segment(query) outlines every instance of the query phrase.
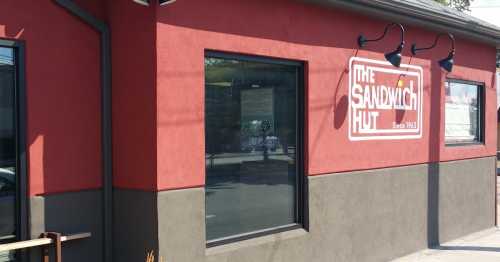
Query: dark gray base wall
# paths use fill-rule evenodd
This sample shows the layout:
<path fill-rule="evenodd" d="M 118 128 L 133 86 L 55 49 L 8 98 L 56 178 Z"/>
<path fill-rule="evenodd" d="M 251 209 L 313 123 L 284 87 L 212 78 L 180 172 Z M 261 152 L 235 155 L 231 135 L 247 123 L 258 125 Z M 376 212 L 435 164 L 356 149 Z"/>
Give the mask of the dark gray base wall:
<path fill-rule="evenodd" d="M 430 245 L 449 240 L 474 232 L 493 227 L 495 222 L 495 157 L 393 168 L 317 176 L 308 178 L 309 226 L 308 231 L 300 229 L 206 249 L 205 244 L 205 233 L 204 190 L 200 188 L 151 193 L 132 191 L 115 191 L 115 212 L 115 229 L 124 233 L 115 233 L 115 245 L 120 246 L 115 251 L 116 261 L 144 261 L 145 253 L 157 245 L 162 261 L 185 262 L 256 262 L 295 262 L 312 261 L 316 262 L 347 261 L 385 261 L 426 248 Z M 143 214 L 142 219 L 132 214 L 137 211 Z"/>
<path fill-rule="evenodd" d="M 158 226 L 157 203 L 157 193 L 141 191 L 114 189 L 113 198 L 113 261 L 145 261 L 148 252 L 152 251 L 157 259 L 158 257 Z"/>
<path fill-rule="evenodd" d="M 204 190 L 200 188 L 159 192 L 151 192 L 121 189 L 114 189 L 114 219 L 113 223 L 114 239 L 113 256 L 115 261 L 144 261 L 148 253 L 153 251 L 157 262 L 160 255 L 165 261 L 186 261 L 195 262 L 204 257 L 205 247 L 204 214 Z M 174 257 L 164 254 L 168 250 L 176 250 L 176 252 L 170 252 Z M 159 248 L 160 245 L 168 248 Z"/>
<path fill-rule="evenodd" d="M 29 202 L 30 208 L 30 233 L 32 238 L 38 238 L 42 232 L 52 231 L 62 233 L 63 235 L 86 232 L 90 232 L 93 236 L 88 239 L 77 240 L 64 242 L 62 250 L 63 261 L 86 262 L 90 261 L 97 262 L 102 261 L 103 256 L 102 223 L 102 192 L 99 190 L 84 191 L 31 197 Z M 40 256 L 40 249 L 35 248 L 30 250 L 30 261 L 41 261 Z"/>

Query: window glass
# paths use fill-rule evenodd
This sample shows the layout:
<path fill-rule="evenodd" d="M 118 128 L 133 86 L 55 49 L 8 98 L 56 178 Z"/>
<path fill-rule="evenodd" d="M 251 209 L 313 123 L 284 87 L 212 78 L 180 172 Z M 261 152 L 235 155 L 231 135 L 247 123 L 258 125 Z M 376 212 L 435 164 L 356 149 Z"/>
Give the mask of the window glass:
<path fill-rule="evenodd" d="M 481 118 L 482 104 L 481 90 L 482 86 L 461 82 L 457 82 L 450 80 L 445 83 L 446 102 L 445 105 L 445 140 L 447 144 L 460 143 L 481 142 L 482 128 L 482 122 Z"/>
<path fill-rule="evenodd" d="M 16 236 L 16 146 L 15 109 L 15 85 L 14 54 L 12 49 L 8 48 L 0 47 L 0 244 L 10 241 L 15 240 Z M 10 261 L 13 257 L 13 253 L 5 252 L 0 252 L 0 261 Z"/>
<path fill-rule="evenodd" d="M 496 74 L 496 79 L 497 95 L 497 111 L 500 107 L 500 69 L 496 69 L 499 71 Z"/>
<path fill-rule="evenodd" d="M 298 223 L 297 187 L 298 183 L 296 150 L 298 133 L 297 128 L 297 99 L 300 65 L 279 64 L 234 58 L 219 58 L 207 56 L 205 60 L 205 92 L 206 180 L 206 235 L 208 242 L 274 228 L 290 226 Z"/>
<path fill-rule="evenodd" d="M 500 68 L 500 50 L 497 50 L 496 60 L 496 64 L 497 68 Z"/>

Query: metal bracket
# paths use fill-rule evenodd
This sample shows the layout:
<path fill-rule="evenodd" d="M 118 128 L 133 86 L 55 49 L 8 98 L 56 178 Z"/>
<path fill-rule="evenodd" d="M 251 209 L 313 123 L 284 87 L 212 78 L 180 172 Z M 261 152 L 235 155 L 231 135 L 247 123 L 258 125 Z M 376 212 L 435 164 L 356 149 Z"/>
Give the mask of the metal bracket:
<path fill-rule="evenodd" d="M 62 262 L 62 257 L 61 246 L 62 248 L 61 241 L 61 234 L 56 232 L 45 232 L 40 235 L 40 238 L 49 238 L 53 240 L 55 251 L 55 262 Z M 50 247 L 51 246 L 47 245 L 42 247 L 42 252 L 41 256 L 42 256 L 41 262 L 50 262 Z"/>

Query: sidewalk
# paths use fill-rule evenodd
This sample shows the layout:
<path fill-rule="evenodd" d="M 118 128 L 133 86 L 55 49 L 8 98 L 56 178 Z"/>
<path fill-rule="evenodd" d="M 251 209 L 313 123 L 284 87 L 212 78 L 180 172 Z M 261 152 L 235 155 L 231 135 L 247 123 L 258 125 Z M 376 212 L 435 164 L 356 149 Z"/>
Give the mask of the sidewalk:
<path fill-rule="evenodd" d="M 500 228 L 494 228 L 469 235 L 460 239 L 443 244 L 440 246 L 435 248 L 422 251 L 391 261 L 393 262 L 472 262 L 496 262 L 500 261 Z"/>

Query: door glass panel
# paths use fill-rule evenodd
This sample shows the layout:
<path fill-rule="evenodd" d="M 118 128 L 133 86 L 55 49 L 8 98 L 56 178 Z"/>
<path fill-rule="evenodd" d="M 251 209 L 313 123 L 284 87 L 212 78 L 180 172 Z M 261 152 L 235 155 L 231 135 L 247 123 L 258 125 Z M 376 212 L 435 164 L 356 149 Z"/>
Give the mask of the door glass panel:
<path fill-rule="evenodd" d="M 16 239 L 16 146 L 15 100 L 15 82 L 14 51 L 10 48 L 0 47 L 0 243 L 5 243 Z M 13 260 L 13 253 L 9 252 L 0 252 L 0 262 Z"/>

